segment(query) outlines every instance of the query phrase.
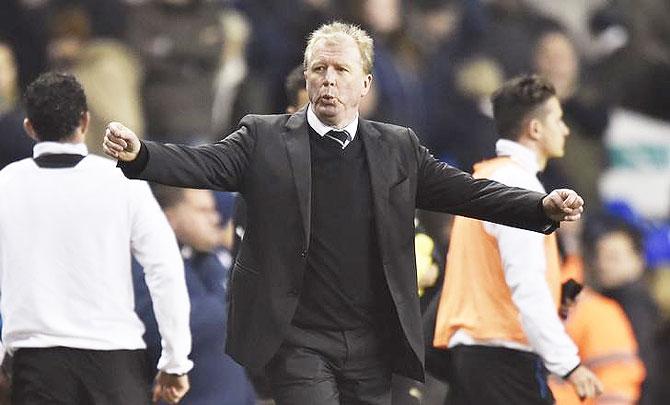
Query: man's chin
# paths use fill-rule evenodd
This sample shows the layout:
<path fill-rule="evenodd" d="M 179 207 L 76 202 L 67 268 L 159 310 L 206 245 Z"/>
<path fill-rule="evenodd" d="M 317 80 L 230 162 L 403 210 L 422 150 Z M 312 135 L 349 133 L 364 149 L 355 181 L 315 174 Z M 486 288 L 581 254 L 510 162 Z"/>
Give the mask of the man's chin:
<path fill-rule="evenodd" d="M 326 107 L 321 106 L 317 106 L 314 111 L 317 116 L 318 117 L 322 120 L 332 121 L 333 120 L 338 116 L 339 112 L 337 108 L 328 106 Z"/>

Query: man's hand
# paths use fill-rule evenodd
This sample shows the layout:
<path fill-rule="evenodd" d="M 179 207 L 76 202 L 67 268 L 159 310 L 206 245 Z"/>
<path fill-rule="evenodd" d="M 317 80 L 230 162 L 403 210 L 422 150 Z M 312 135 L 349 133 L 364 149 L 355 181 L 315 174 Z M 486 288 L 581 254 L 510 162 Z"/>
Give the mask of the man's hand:
<path fill-rule="evenodd" d="M 573 386 L 580 399 L 590 398 L 594 398 L 603 392 L 603 386 L 599 379 L 587 368 L 581 364 L 579 367 L 572 372 L 568 378 L 568 380 Z"/>
<path fill-rule="evenodd" d="M 152 399 L 153 403 L 157 403 L 161 399 L 162 399 L 170 404 L 175 404 L 179 402 L 188 391 L 190 387 L 188 377 L 187 375 L 179 375 L 169 374 L 159 371 L 155 379 L 152 395 Z"/>
<path fill-rule="evenodd" d="M 140 150 L 141 143 L 137 135 L 132 131 L 118 122 L 112 122 L 107 125 L 103 142 L 103 151 L 109 156 L 115 159 L 128 162 L 134 160 L 137 156 Z"/>
<path fill-rule="evenodd" d="M 584 209 L 584 201 L 575 191 L 568 189 L 558 189 L 553 191 L 542 200 L 542 202 L 545 214 L 551 219 L 557 222 L 564 221 L 575 221 L 579 219 Z"/>

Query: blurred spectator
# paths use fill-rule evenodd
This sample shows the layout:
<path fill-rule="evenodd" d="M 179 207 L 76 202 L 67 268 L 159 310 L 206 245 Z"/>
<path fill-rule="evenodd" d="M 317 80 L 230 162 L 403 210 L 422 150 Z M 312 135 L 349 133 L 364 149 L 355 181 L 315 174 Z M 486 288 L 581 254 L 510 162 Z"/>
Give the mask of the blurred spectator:
<path fill-rule="evenodd" d="M 420 47 L 422 68 L 421 73 L 424 96 L 425 120 L 423 131 L 416 131 L 428 148 L 440 159 L 452 163 L 456 160 L 450 148 L 456 140 L 449 131 L 449 126 L 452 122 L 454 115 L 450 113 L 456 92 L 454 88 L 454 74 L 455 66 L 461 58 L 461 28 L 463 17 L 463 11 L 459 1 L 428 1 L 417 2 L 411 15 L 412 30 L 411 34 L 414 38 L 414 44 Z"/>
<path fill-rule="evenodd" d="M 225 353 L 226 324 L 228 307 L 226 293 L 232 260 L 227 249 L 221 249 L 222 240 L 232 241 L 233 224 L 229 217 L 222 219 L 218 212 L 214 194 L 207 190 L 182 189 L 154 184 L 153 191 L 163 209 L 180 245 L 185 268 L 186 281 L 191 304 L 191 329 L 193 337 L 192 358 L 194 366 L 190 373 L 191 389 L 180 403 L 205 405 L 218 404 L 253 405 L 255 400 L 255 394 L 243 368 Z M 151 301 L 141 277 L 141 269 L 135 265 L 134 271 L 136 309 L 146 328 L 145 339 L 147 343 L 150 363 L 155 364 L 161 351 L 161 342 L 155 320 Z"/>
<path fill-rule="evenodd" d="M 144 66 L 145 74 L 142 90 L 142 97 L 146 120 L 146 135 L 152 139 L 166 140 L 192 144 L 213 138 L 212 116 L 215 76 L 220 64 L 224 35 L 221 20 L 222 5 L 202 0 L 150 0 L 130 7 L 128 40 L 139 56 Z"/>
<path fill-rule="evenodd" d="M 617 303 L 589 289 L 585 289 L 580 294 L 575 305 L 571 310 L 565 325 L 568 333 L 578 346 L 582 363 L 589 367 L 603 383 L 604 389 L 602 395 L 596 399 L 581 400 L 567 382 L 558 378 L 550 378 L 550 387 L 556 400 L 556 405 L 635 404 L 639 398 L 641 384 L 644 379 L 644 367 L 637 353 L 637 343 L 628 319 Z"/>
<path fill-rule="evenodd" d="M 591 57 L 603 52 L 599 48 L 601 44 L 597 42 L 595 37 L 590 29 L 589 21 L 594 12 L 606 5 L 609 0 L 592 0 L 587 2 L 580 0 L 564 0 L 559 3 L 552 0 L 522 0 L 528 7 L 541 15 L 554 20 L 560 21 L 561 25 L 565 26 L 571 37 L 575 39 L 582 54 Z"/>
<path fill-rule="evenodd" d="M 495 143 L 498 138 L 493 120 L 490 96 L 502 83 L 504 78 L 500 67 L 492 58 L 482 56 L 467 59 L 457 66 L 455 72 L 455 93 L 448 111 L 451 118 L 444 129 L 451 141 L 449 145 L 449 152 L 453 156 L 455 165 L 464 170 L 471 172 L 474 165 L 483 160 L 495 156 Z"/>
<path fill-rule="evenodd" d="M 524 0 L 492 0 L 485 3 L 484 13 L 486 23 L 482 43 L 483 52 L 492 57 L 501 65 L 506 77 L 528 73 L 532 67 L 531 62 L 536 30 L 543 25 L 546 21 L 533 12 Z"/>
<path fill-rule="evenodd" d="M 249 21 L 243 14 L 229 9 L 222 12 L 220 18 L 220 25 L 223 38 L 223 47 L 220 55 L 219 64 L 214 81 L 214 95 L 212 109 L 212 131 L 217 139 L 235 130 L 241 118 L 252 111 L 266 111 L 268 107 L 266 83 L 251 70 L 247 63 L 247 48 L 251 32 L 251 27 Z"/>
<path fill-rule="evenodd" d="M 419 134 L 425 133 L 426 100 L 423 86 L 420 48 L 410 32 L 403 2 L 399 0 L 366 0 L 356 3 L 359 9 L 354 14 L 364 28 L 368 28 L 375 40 L 374 84 L 377 101 L 377 106 L 374 111 L 369 111 L 367 115 L 371 119 L 390 122 L 411 127 Z"/>
<path fill-rule="evenodd" d="M 48 35 L 47 25 L 47 16 L 49 15 L 48 0 L 35 1 L 17 0 L 2 0 L 0 4 L 0 37 L 4 37 L 15 49 L 19 75 L 17 76 L 22 90 L 47 67 L 46 59 L 46 47 Z"/>
<path fill-rule="evenodd" d="M 89 10 L 81 4 L 73 3 L 55 10 L 49 19 L 50 35 L 48 46 L 49 63 L 54 68 L 73 72 L 80 80 L 88 95 L 91 117 L 90 130 L 86 142 L 89 152 L 102 155 L 102 140 L 106 123 L 114 120 L 124 119 L 142 136 L 144 129 L 140 101 L 140 89 L 141 69 L 138 61 L 127 46 L 110 36 L 96 36 L 96 21 L 92 17 Z"/>
<path fill-rule="evenodd" d="M 24 112 L 20 105 L 19 99 L 18 74 L 17 67 L 12 48 L 8 43 L 0 40 L 0 169 L 12 162 L 31 156 L 34 143 L 24 132 L 22 123 L 25 116 Z"/>
<path fill-rule="evenodd" d="M 657 404 L 656 395 L 662 377 L 658 375 L 659 359 L 656 338 L 660 321 L 658 308 L 651 295 L 644 278 L 645 266 L 642 235 L 634 227 L 617 218 L 603 216 L 589 219 L 584 228 L 583 237 L 585 268 L 594 286 L 605 296 L 614 300 L 620 304 L 630 321 L 639 346 L 640 356 L 647 370 L 647 375 L 642 390 L 640 404 Z"/>
<path fill-rule="evenodd" d="M 583 363 L 590 367 L 603 383 L 604 388 L 603 393 L 596 401 L 588 400 L 587 404 L 602 404 L 606 403 L 625 404 L 636 404 L 640 396 L 641 386 L 645 376 L 644 366 L 638 355 L 638 345 L 628 318 L 619 305 L 614 300 L 608 299 L 587 286 L 572 303 L 566 301 L 564 318 L 566 330 L 578 347 Z M 580 222 L 574 222 L 561 227 L 558 232 L 564 258 L 561 268 L 561 276 L 564 281 L 572 279 L 584 285 L 584 268 L 580 238 L 582 229 Z M 565 382 L 557 378 L 550 378 L 550 386 L 555 397 L 557 405 L 578 405 L 584 403 Z"/>
<path fill-rule="evenodd" d="M 285 88 L 287 99 L 287 103 L 286 112 L 290 114 L 294 113 L 305 106 L 310 102 L 306 88 L 306 84 L 304 74 L 304 67 L 300 65 L 292 70 L 290 74 L 286 77 Z"/>
<path fill-rule="evenodd" d="M 549 80 L 556 88 L 558 97 L 564 107 L 564 119 L 571 129 L 571 136 L 566 146 L 567 160 L 550 164 L 542 179 L 548 188 L 573 187 L 592 205 L 596 206 L 599 200 L 597 183 L 604 166 L 602 135 L 608 124 L 608 109 L 602 97 L 595 92 L 590 85 L 580 82 L 580 62 L 578 54 L 570 38 L 558 26 L 547 20 L 546 25 L 538 36 L 534 47 L 532 63 L 536 72 Z"/>

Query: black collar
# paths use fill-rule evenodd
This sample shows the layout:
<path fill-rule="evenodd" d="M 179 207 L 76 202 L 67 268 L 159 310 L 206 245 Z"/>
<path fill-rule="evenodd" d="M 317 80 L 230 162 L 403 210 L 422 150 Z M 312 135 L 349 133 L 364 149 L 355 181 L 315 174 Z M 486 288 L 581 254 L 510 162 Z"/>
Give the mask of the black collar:
<path fill-rule="evenodd" d="M 85 158 L 85 156 L 80 154 L 43 154 L 33 159 L 37 165 L 41 168 L 70 168 L 76 166 L 79 162 Z"/>

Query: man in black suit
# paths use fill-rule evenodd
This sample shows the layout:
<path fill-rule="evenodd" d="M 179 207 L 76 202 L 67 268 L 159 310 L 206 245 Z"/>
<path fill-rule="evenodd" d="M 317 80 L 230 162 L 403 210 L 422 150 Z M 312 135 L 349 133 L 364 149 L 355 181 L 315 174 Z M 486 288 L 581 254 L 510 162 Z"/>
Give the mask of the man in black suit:
<path fill-rule="evenodd" d="M 217 143 L 195 147 L 141 142 L 132 131 L 117 123 L 109 124 L 103 147 L 129 177 L 146 179 L 175 186 L 237 191 L 243 195 L 248 207 L 247 229 L 232 274 L 227 351 L 246 368 L 267 371 L 277 404 L 390 404 L 391 373 L 395 372 L 422 381 L 424 354 L 414 257 L 414 208 L 452 213 L 548 233 L 554 230 L 558 221 L 579 219 L 584 201 L 572 190 L 558 190 L 546 195 L 477 179 L 434 159 L 410 129 L 358 118 L 358 104 L 370 89 L 373 53 L 372 39 L 360 28 L 337 22 L 322 26 L 311 34 L 305 51 L 304 66 L 310 106 L 292 115 L 246 116 L 237 131 Z"/>

